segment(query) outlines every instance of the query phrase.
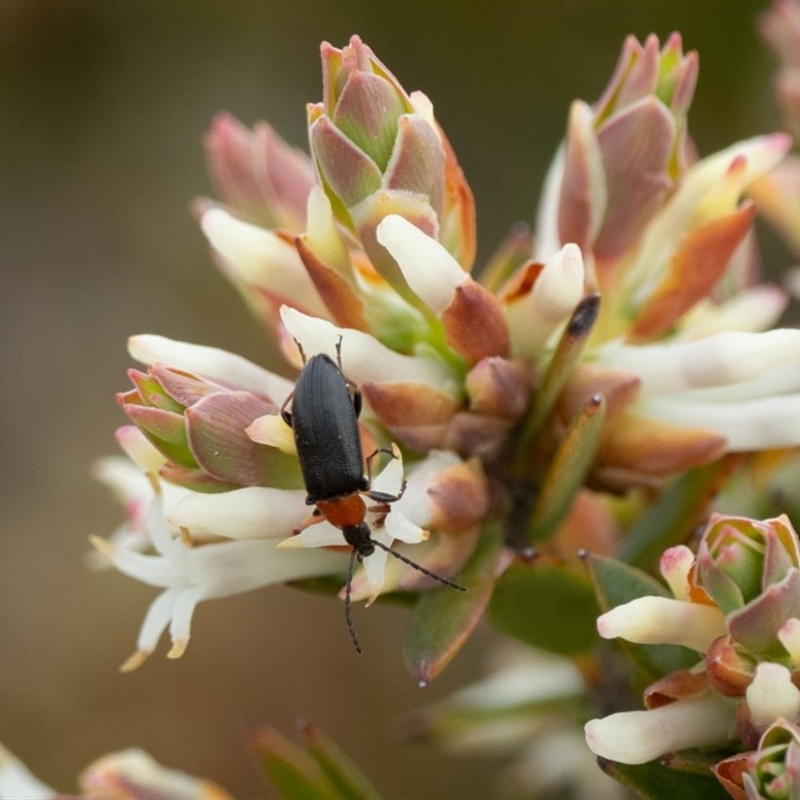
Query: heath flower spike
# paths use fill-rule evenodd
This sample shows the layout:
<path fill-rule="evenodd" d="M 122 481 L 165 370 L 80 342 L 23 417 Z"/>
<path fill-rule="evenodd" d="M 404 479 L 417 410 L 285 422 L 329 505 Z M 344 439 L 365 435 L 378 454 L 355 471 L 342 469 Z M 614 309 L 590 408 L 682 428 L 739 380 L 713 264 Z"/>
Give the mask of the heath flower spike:
<path fill-rule="evenodd" d="M 591 786 L 592 759 L 574 722 L 586 723 L 586 743 L 604 759 L 636 765 L 691 748 L 723 748 L 741 759 L 717 771 L 738 788 L 757 784 L 745 761 L 772 725 L 800 723 L 800 547 L 790 521 L 760 507 L 794 492 L 792 478 L 762 479 L 792 461 L 800 442 L 800 333 L 774 327 L 789 298 L 779 286 L 759 284 L 754 218 L 762 198 L 789 213 L 793 182 L 770 183 L 791 145 L 785 134 L 769 133 L 700 154 L 687 127 L 700 62 L 675 33 L 666 40 L 628 38 L 607 87 L 595 104 L 575 100 L 541 194 L 535 234 L 517 226 L 475 274 L 475 204 L 457 159 L 426 95 L 408 91 L 358 35 L 341 48 L 322 44 L 322 99 L 307 105 L 309 157 L 289 146 L 264 122 L 249 129 L 227 114 L 217 115 L 204 142 L 217 200 L 198 199 L 193 209 L 214 261 L 242 295 L 286 367 L 274 373 L 231 353 L 148 334 L 130 339 L 132 387 L 117 397 L 131 423 L 117 433 L 128 460 L 104 460 L 96 472 L 125 506 L 127 521 L 106 541 L 95 540 L 98 562 L 158 588 L 126 670 L 142 662 L 168 630 L 175 658 L 186 649 L 197 604 L 278 582 L 326 589 L 348 605 L 400 592 L 416 604 L 403 654 L 412 676 L 437 674 L 472 633 L 486 609 L 498 629 L 560 657 L 514 676 L 507 704 L 490 681 L 487 705 L 465 703 L 465 737 L 479 741 L 478 723 L 524 755 L 514 763 L 531 787 Z M 643 710 L 631 711 L 620 659 L 601 639 L 621 639 L 647 681 Z M 310 412 L 316 427 L 313 448 L 293 424 Z M 733 474 L 746 490 L 716 496 Z M 655 565 L 670 591 L 638 569 Z M 730 500 L 742 516 L 710 514 Z M 322 363 L 330 383 L 305 380 Z M 781 739 L 779 760 L 794 750 Z"/>
<path fill-rule="evenodd" d="M 622 712 L 586 725 L 587 743 L 598 755 L 628 764 L 639 764 L 675 750 L 708 745 L 722 746 L 734 737 L 748 745 L 777 720 L 800 720 L 800 691 L 795 685 L 794 639 L 800 605 L 800 547 L 796 533 L 786 517 L 760 522 L 738 517 L 714 515 L 703 533 L 696 557 L 683 546 L 667 551 L 660 562 L 676 598 L 645 596 L 604 613 L 597 622 L 601 637 L 622 637 L 632 642 L 682 644 L 702 654 L 694 669 L 669 675 L 644 691 L 648 711 Z M 656 736 L 655 731 L 675 728 L 671 736 Z"/>

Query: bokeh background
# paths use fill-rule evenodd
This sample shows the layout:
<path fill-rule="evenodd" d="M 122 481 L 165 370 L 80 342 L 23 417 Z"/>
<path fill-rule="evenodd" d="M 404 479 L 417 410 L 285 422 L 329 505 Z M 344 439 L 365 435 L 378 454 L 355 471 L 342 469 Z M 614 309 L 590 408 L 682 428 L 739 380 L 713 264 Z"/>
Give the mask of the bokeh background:
<path fill-rule="evenodd" d="M 480 255 L 485 258 L 514 221 L 532 219 L 543 175 L 562 133 L 571 98 L 596 99 L 611 72 L 625 35 L 682 31 L 686 47 L 700 50 L 701 73 L 690 127 L 702 154 L 779 126 L 769 83 L 773 61 L 755 33 L 754 17 L 766 4 L 749 0 L 540 0 L 536 2 L 299 2 L 51 0 L 0 1 L 0 620 L 0 739 L 46 781 L 63 791 L 74 791 L 78 770 L 103 753 L 137 744 L 168 765 L 215 779 L 241 798 L 274 796 L 261 782 L 244 743 L 248 726 L 265 721 L 289 733 L 300 716 L 316 720 L 361 765 L 388 798 L 484 798 L 490 778 L 489 764 L 452 759 L 430 747 L 400 743 L 393 723 L 409 710 L 438 699 L 481 673 L 493 634 L 483 629 L 439 680 L 421 692 L 405 673 L 399 658 L 407 613 L 387 605 L 354 612 L 366 654 L 355 657 L 338 602 L 279 587 L 200 606 L 190 646 L 182 661 L 170 662 L 163 648 L 135 674 L 119 675 L 116 667 L 132 652 L 138 627 L 154 592 L 118 574 L 86 569 L 87 536 L 108 534 L 121 520 L 121 511 L 89 476 L 94 457 L 115 452 L 113 430 L 125 421 L 113 394 L 127 385 L 126 337 L 147 331 L 229 349 L 266 364 L 272 358 L 262 332 L 212 265 L 187 205 L 195 195 L 210 193 L 200 139 L 216 110 L 227 109 L 247 123 L 268 118 L 289 141 L 305 146 L 305 102 L 320 98 L 318 44 L 325 38 L 340 47 L 357 31 L 409 89 L 422 88 L 431 98 L 477 197 Z"/>

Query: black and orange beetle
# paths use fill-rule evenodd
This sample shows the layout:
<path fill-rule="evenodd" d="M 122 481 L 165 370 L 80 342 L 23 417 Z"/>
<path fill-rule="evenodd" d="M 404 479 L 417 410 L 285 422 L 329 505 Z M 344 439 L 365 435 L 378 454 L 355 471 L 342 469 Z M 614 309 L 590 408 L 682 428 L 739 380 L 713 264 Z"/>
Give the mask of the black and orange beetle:
<path fill-rule="evenodd" d="M 327 521 L 341 530 L 346 543 L 352 547 L 345 593 L 345 615 L 347 627 L 357 652 L 362 652 L 350 614 L 350 592 L 354 563 L 373 554 L 377 546 L 412 567 L 446 585 L 464 591 L 464 587 L 428 570 L 373 538 L 366 520 L 367 511 L 390 511 L 389 505 L 402 497 L 405 487 L 405 480 L 397 496 L 371 490 L 371 466 L 373 459 L 383 451 L 395 457 L 393 450 L 380 448 L 366 458 L 366 475 L 358 422 L 361 406 L 361 394 L 357 387 L 344 376 L 341 367 L 341 336 L 336 345 L 337 361 L 322 353 L 307 359 L 298 342 L 304 365 L 297 379 L 294 391 L 286 400 L 281 409 L 281 417 L 293 430 L 297 453 L 307 494 L 306 504 L 316 506 L 310 518 L 294 532 L 297 533 L 316 522 Z M 374 501 L 378 505 L 368 507 L 363 497 Z M 291 410 L 286 409 L 291 401 Z"/>

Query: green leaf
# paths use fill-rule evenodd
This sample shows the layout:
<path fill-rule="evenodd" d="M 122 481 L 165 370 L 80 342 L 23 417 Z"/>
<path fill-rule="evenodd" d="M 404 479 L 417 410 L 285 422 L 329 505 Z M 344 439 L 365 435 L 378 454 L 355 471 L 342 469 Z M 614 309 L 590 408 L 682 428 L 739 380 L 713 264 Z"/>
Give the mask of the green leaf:
<path fill-rule="evenodd" d="M 337 795 L 345 800 L 379 800 L 380 794 L 343 751 L 315 725 L 307 722 L 302 731 L 309 754 L 315 758 L 318 764 L 335 789 Z"/>
<path fill-rule="evenodd" d="M 646 596 L 670 597 L 666 587 L 646 573 L 614 558 L 587 553 L 585 562 L 594 586 L 598 602 L 603 612 L 638 598 Z M 672 672 L 694 666 L 699 659 L 698 653 L 678 645 L 641 645 L 619 640 L 620 647 L 645 674 L 650 681 L 654 680 Z"/>
<path fill-rule="evenodd" d="M 311 723 L 305 723 L 302 728 L 306 749 L 298 746 L 271 727 L 264 727 L 256 731 L 252 739 L 254 749 L 265 774 L 281 796 L 289 800 L 379 800 L 378 792 L 334 742 Z"/>
<path fill-rule="evenodd" d="M 580 301 L 562 334 L 556 349 L 533 399 L 532 406 L 522 432 L 521 439 L 523 444 L 528 444 L 539 432 L 550 415 L 557 400 L 572 373 L 573 369 L 584 349 L 599 312 L 600 294 L 593 294 Z"/>
<path fill-rule="evenodd" d="M 602 395 L 594 395 L 587 403 L 571 424 L 563 440 L 559 445 L 545 475 L 532 513 L 528 535 L 529 541 L 534 544 L 553 534 L 570 510 L 577 492 L 582 486 L 596 455 L 605 416 L 606 403 Z"/>
<path fill-rule="evenodd" d="M 258 730 L 253 737 L 253 746 L 264 773 L 277 790 L 280 795 L 288 800 L 339 800 L 340 797 L 315 759 L 273 728 L 265 727 Z"/>
<path fill-rule="evenodd" d="M 620 550 L 619 558 L 627 563 L 646 568 L 653 567 L 667 548 L 687 541 L 698 525 L 705 521 L 710 503 L 720 490 L 741 459 L 738 454 L 717 461 L 710 465 L 690 470 L 674 480 L 657 501 L 634 524 Z"/>
<path fill-rule="evenodd" d="M 635 599 L 646 596 L 670 597 L 670 593 L 663 584 L 648 574 L 617 559 L 588 552 L 584 559 L 595 588 L 598 600 L 603 611 L 607 610 Z"/>
<path fill-rule="evenodd" d="M 596 624 L 599 608 L 591 583 L 585 576 L 579 575 L 565 567 L 548 563 L 528 563 L 516 561 L 498 581 L 488 611 L 488 617 L 492 624 L 501 631 L 528 644 L 560 654 L 568 655 L 589 652 L 597 642 Z"/>
<path fill-rule="evenodd" d="M 703 798 L 703 800 L 730 800 L 729 796 L 722 786 L 712 774 L 704 775 L 673 770 L 664 766 L 659 759 L 642 765 L 627 765 L 598 758 L 598 763 L 603 770 L 637 796 L 646 800 L 663 800 L 675 798 Z"/>
<path fill-rule="evenodd" d="M 496 570 L 503 546 L 502 532 L 498 529 L 489 529 L 482 534 L 477 547 L 458 577 L 459 582 L 468 589 L 464 593 L 448 587 L 425 592 L 412 613 L 404 646 L 404 661 L 409 672 L 420 685 L 425 686 L 440 673 L 463 645 L 481 618 L 491 595 L 495 582 Z"/>

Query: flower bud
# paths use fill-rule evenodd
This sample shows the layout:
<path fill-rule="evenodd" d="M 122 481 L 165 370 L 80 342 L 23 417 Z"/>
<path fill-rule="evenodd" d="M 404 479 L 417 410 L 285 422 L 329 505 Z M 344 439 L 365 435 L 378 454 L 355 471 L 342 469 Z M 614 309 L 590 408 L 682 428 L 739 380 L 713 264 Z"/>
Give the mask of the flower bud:
<path fill-rule="evenodd" d="M 792 569 L 796 571 L 800 563 L 800 547 L 795 533 L 787 517 L 782 517 L 762 522 L 745 518 L 715 515 L 703 534 L 697 558 L 697 581 L 726 615 L 743 608 L 754 601 L 770 588 L 784 580 Z"/>
<path fill-rule="evenodd" d="M 375 230 L 382 219 L 392 213 L 399 214 L 443 244 L 465 269 L 470 269 L 474 255 L 474 210 L 471 195 L 451 149 L 435 121 L 430 103 L 423 95 L 410 95 L 358 36 L 353 36 L 349 45 L 340 50 L 326 43 L 322 47 L 324 102 L 308 106 L 311 148 L 320 179 L 339 222 L 359 236 L 362 246 L 379 272 L 401 293 L 408 294 L 403 278 L 390 254 L 377 242 Z"/>
<path fill-rule="evenodd" d="M 220 197 L 227 207 L 238 215 L 266 228 L 299 232 L 305 228 L 306 206 L 308 195 L 314 183 L 313 165 L 308 157 L 301 151 L 291 147 L 265 122 L 258 122 L 251 131 L 230 114 L 221 113 L 216 116 L 204 140 L 209 173 Z"/>
<path fill-rule="evenodd" d="M 794 721 L 779 719 L 764 732 L 759 743 L 758 749 L 747 757 L 747 770 L 742 777 L 743 784 L 747 789 L 747 797 L 752 798 L 793 798 L 800 795 L 800 728 Z"/>
<path fill-rule="evenodd" d="M 598 264 L 615 260 L 640 236 L 642 230 L 660 207 L 683 170 L 687 159 L 686 118 L 697 76 L 697 57 L 695 53 L 682 54 L 680 37 L 674 33 L 661 50 L 656 36 L 650 36 L 643 46 L 632 36 L 627 39 L 614 74 L 601 99 L 593 108 L 579 101 L 573 105 L 564 146 L 548 178 L 549 192 L 543 199 L 539 223 L 539 237 L 554 249 L 566 242 L 576 242 L 585 254 L 593 253 Z"/>
<path fill-rule="evenodd" d="M 245 431 L 257 418 L 277 412 L 277 407 L 267 396 L 233 388 L 161 365 L 154 365 L 145 373 L 134 370 L 128 372 L 136 388 L 118 395 L 118 400 L 129 417 L 149 440 L 168 460 L 159 470 L 161 476 L 175 483 L 209 489 L 215 484 L 220 488 L 266 484 L 284 486 L 288 476 L 296 476 L 296 460 L 275 448 L 256 443 Z"/>

